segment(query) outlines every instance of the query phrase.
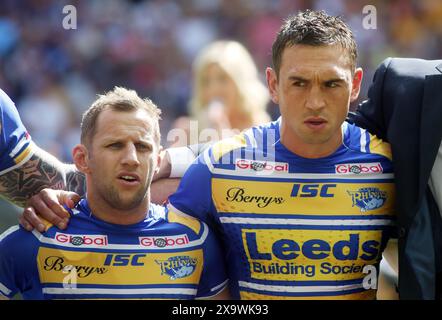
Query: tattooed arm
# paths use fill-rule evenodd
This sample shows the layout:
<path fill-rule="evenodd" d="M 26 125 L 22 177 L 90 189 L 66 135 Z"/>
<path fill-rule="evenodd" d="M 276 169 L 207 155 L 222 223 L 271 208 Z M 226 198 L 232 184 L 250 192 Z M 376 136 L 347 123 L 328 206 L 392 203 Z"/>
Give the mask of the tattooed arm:
<path fill-rule="evenodd" d="M 86 190 L 86 181 L 85 177 L 81 172 L 77 171 L 74 165 L 63 164 L 53 156 L 36 146 L 34 155 L 25 163 L 19 168 L 8 172 L 0 176 L 0 194 L 4 196 L 10 201 L 21 206 L 28 205 L 23 212 L 19 220 L 21 225 L 30 232 L 35 227 L 42 233 L 45 229 L 44 223 L 41 219 L 41 217 L 64 230 L 69 221 L 69 217 L 62 205 L 65 204 L 72 208 L 79 199 L 78 195 L 83 196 Z M 162 204 L 170 194 L 175 191 L 179 183 L 179 179 L 162 179 L 158 176 L 156 176 L 151 186 L 152 202 Z M 47 189 L 47 188 L 68 190 L 72 192 L 66 192 Z"/>
<path fill-rule="evenodd" d="M 75 165 L 64 164 L 54 157 L 42 149 L 35 147 L 34 155 L 25 163 L 20 167 L 10 171 L 0 176 L 0 194 L 10 201 L 22 207 L 25 205 L 27 199 L 36 194 L 44 188 L 63 189 L 75 192 L 82 196 L 85 192 L 85 178 L 83 174 L 76 170 Z"/>

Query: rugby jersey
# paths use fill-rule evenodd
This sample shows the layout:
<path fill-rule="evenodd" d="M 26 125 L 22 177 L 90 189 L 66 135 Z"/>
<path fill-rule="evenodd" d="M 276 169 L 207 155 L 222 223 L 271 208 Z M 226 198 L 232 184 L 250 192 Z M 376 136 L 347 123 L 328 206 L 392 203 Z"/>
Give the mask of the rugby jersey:
<path fill-rule="evenodd" d="M 71 213 L 70 223 L 66 230 L 61 231 L 54 226 L 50 226 L 43 234 L 36 231 L 28 232 L 17 226 L 11 228 L 0 236 L 0 294 L 10 298 L 20 291 L 25 299 L 171 299 L 188 299 L 209 297 L 217 294 L 225 288 L 227 279 L 220 247 L 207 225 L 193 218 L 168 210 L 164 207 L 151 204 L 147 218 L 136 224 L 124 226 L 107 223 L 96 218 L 92 214 L 86 200 L 84 198 Z"/>
<path fill-rule="evenodd" d="M 31 158 L 34 149 L 30 136 L 22 123 L 15 105 L 6 93 L 0 89 L 0 168 L 0 175 L 19 167 Z"/>
<path fill-rule="evenodd" d="M 234 137 L 217 143 L 205 151 L 189 168 L 185 174 L 177 191 L 169 200 L 170 208 L 196 217 L 208 223 L 218 232 L 226 249 L 231 292 L 234 298 L 249 299 L 374 299 L 376 294 L 376 281 L 383 249 L 395 230 L 395 214 L 394 209 L 395 195 L 390 146 L 364 130 L 346 122 L 342 125 L 343 143 L 332 155 L 317 159 L 306 159 L 290 152 L 280 141 L 280 119 L 266 125 L 252 128 Z"/>

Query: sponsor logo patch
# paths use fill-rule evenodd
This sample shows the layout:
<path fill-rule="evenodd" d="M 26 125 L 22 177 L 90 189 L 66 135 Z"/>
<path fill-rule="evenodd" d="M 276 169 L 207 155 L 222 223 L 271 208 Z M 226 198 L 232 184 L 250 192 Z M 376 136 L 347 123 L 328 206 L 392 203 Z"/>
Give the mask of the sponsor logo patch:
<path fill-rule="evenodd" d="M 351 196 L 353 205 L 359 207 L 361 212 L 366 212 L 366 211 L 378 209 L 384 205 L 387 199 L 387 192 L 379 189 L 379 188 L 370 187 L 368 188 L 361 188 L 356 191 L 346 191 Z"/>
<path fill-rule="evenodd" d="M 289 172 L 289 167 L 288 163 L 277 162 L 273 162 L 257 160 L 241 159 L 236 159 L 235 166 L 236 170 L 250 170 L 258 172 Z"/>
<path fill-rule="evenodd" d="M 383 243 L 382 230 L 299 230 L 277 229 L 242 229 L 242 236 L 243 243 L 249 264 L 249 270 L 252 278 L 267 280 L 286 280 L 290 281 L 297 280 L 345 280 L 355 279 L 363 277 L 365 266 L 373 265 L 381 259 Z"/>
<path fill-rule="evenodd" d="M 107 236 L 103 235 L 72 235 L 68 234 L 60 233 L 57 232 L 55 236 L 55 241 L 61 243 L 69 243 L 75 246 L 107 246 L 108 244 L 108 240 Z"/>
<path fill-rule="evenodd" d="M 188 244 L 190 242 L 188 237 L 185 233 L 181 235 L 172 236 L 158 237 L 139 237 L 139 241 L 140 245 L 147 247 L 156 247 L 160 248 L 167 247 L 177 247 Z"/>
<path fill-rule="evenodd" d="M 177 256 L 175 257 L 171 257 L 166 260 L 154 260 L 161 268 L 161 275 L 167 274 L 170 278 L 170 280 L 174 280 L 187 277 L 191 275 L 195 270 L 199 259 L 188 256 Z"/>
<path fill-rule="evenodd" d="M 107 267 L 102 267 L 87 265 L 71 265 L 65 261 L 65 257 L 59 256 L 49 256 L 44 259 L 43 267 L 45 271 L 54 271 L 58 272 L 69 271 L 75 268 L 78 278 L 86 278 L 94 274 L 101 275 L 107 272 Z"/>
<path fill-rule="evenodd" d="M 335 173 L 340 174 L 361 174 L 382 173 L 383 169 L 381 163 L 377 162 L 378 163 L 359 163 L 341 164 L 335 165 Z"/>
<path fill-rule="evenodd" d="M 246 194 L 246 192 L 243 188 L 235 187 L 227 190 L 226 199 L 229 202 L 247 203 L 251 203 L 255 204 L 258 208 L 264 208 L 273 203 L 276 204 L 281 204 L 285 201 L 283 197 L 262 196 L 252 195 Z"/>

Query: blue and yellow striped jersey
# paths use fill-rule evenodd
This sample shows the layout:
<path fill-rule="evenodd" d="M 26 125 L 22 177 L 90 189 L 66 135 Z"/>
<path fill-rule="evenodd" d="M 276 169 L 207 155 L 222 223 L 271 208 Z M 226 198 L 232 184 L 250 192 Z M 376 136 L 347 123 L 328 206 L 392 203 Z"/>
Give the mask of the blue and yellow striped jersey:
<path fill-rule="evenodd" d="M 10 298 L 20 291 L 25 299 L 188 299 L 209 297 L 217 294 L 226 287 L 227 280 L 223 258 L 216 239 L 205 224 L 185 215 L 168 210 L 163 206 L 151 205 L 147 218 L 136 224 L 127 226 L 110 224 L 94 218 L 84 198 L 71 213 L 70 225 L 63 232 L 51 225 L 43 235 L 35 230 L 31 233 L 17 226 L 10 229 L 0 236 L 0 294 Z"/>
<path fill-rule="evenodd" d="M 220 142 L 211 147 L 194 162 L 184 176 L 177 192 L 169 198 L 169 208 L 200 218 L 216 229 L 226 248 L 231 290 L 234 298 L 246 299 L 375 299 L 378 266 L 388 239 L 394 234 L 395 216 L 394 210 L 395 194 L 390 146 L 361 128 L 346 123 L 342 125 L 343 143 L 331 156 L 317 159 L 306 159 L 293 154 L 280 143 L 279 133 L 280 119 L 267 125 L 253 128 L 232 138 Z"/>
<path fill-rule="evenodd" d="M 6 93 L 0 89 L 0 168 L 0 175 L 1 175 L 20 166 L 30 159 L 33 154 L 33 145 L 30 136 L 22 123 L 15 105 Z"/>

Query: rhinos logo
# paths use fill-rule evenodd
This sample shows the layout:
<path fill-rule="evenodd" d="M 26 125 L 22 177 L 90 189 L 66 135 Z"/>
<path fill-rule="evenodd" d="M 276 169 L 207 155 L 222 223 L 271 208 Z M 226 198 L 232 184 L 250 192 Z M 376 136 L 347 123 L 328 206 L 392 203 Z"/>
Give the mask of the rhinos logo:
<path fill-rule="evenodd" d="M 383 206 L 387 198 L 387 191 L 382 191 L 378 188 L 361 188 L 357 191 L 347 191 L 352 198 L 353 206 L 359 207 L 361 212 L 365 212 L 369 210 L 374 210 L 379 208 Z"/>
<path fill-rule="evenodd" d="M 175 257 L 171 257 L 166 260 L 155 260 L 155 262 L 161 266 L 162 275 L 166 274 L 170 276 L 170 280 L 174 280 L 186 277 L 190 275 L 195 271 L 198 260 L 194 258 L 187 256 L 177 256 Z"/>

